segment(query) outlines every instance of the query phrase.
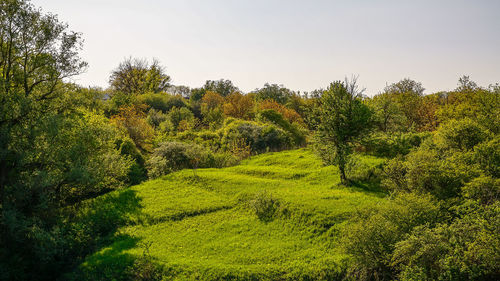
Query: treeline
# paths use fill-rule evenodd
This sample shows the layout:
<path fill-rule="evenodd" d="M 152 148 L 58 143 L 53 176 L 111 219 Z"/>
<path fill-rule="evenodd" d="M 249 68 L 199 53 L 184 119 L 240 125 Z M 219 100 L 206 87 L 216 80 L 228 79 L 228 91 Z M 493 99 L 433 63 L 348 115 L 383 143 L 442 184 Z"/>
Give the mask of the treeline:
<path fill-rule="evenodd" d="M 346 278 L 373 280 L 436 280 L 495 279 L 500 271 L 499 208 L 498 204 L 500 155 L 498 131 L 500 85 L 481 88 L 464 75 L 455 91 L 425 95 L 421 84 L 409 79 L 394 83 L 372 98 L 362 95 L 353 81 L 335 82 L 326 89 L 301 94 L 276 84 L 268 84 L 249 93 L 243 93 L 229 80 L 207 81 L 201 89 L 175 86 L 158 61 L 126 59 L 111 74 L 108 89 L 86 88 L 70 83 L 68 79 L 83 72 L 87 65 L 78 56 L 81 46 L 80 34 L 72 32 L 53 15 L 43 13 L 28 2 L 19 0 L 1 0 L 0 9 L 0 280 L 54 280 L 77 265 L 85 256 L 99 248 L 104 240 L 123 222 L 123 210 L 107 210 L 106 215 L 91 216 L 80 212 L 87 199 L 184 168 L 222 167 L 234 165 L 253 154 L 313 145 L 328 164 L 334 163 L 342 167 L 346 186 L 364 180 L 376 181 L 394 197 L 391 206 L 362 211 L 345 238 L 345 249 L 352 257 Z M 376 171 L 366 171 L 355 162 L 355 153 L 367 153 L 388 158 L 386 166 Z"/>

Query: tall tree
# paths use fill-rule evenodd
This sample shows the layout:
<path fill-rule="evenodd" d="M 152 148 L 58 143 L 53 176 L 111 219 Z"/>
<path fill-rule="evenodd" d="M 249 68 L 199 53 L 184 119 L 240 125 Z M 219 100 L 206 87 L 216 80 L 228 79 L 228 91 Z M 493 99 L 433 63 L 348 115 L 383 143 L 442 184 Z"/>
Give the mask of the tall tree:
<path fill-rule="evenodd" d="M 338 81 L 332 83 L 323 94 L 320 101 L 320 123 L 318 127 L 318 134 L 319 140 L 324 146 L 328 152 L 333 153 L 331 164 L 337 164 L 339 168 L 341 181 L 342 184 L 347 184 L 347 179 L 345 169 L 349 156 L 352 151 L 352 147 L 357 138 L 367 131 L 371 122 L 371 111 L 362 101 L 362 90 L 359 89 L 354 78 L 350 81 L 346 79 L 344 82 Z"/>
<path fill-rule="evenodd" d="M 150 63 L 148 61 L 141 59 L 136 59 L 128 58 L 120 64 L 112 73 L 109 82 L 113 90 L 127 94 L 142 94 L 150 92 L 157 93 L 165 91 L 171 86 L 170 83 L 171 78 L 165 72 L 164 68 L 160 65 L 159 61 L 155 59 Z"/>
<path fill-rule="evenodd" d="M 235 92 L 239 91 L 239 89 L 229 80 L 219 79 L 221 80 L 207 80 L 203 88 L 206 94 L 206 92 L 211 91 L 219 94 L 224 97 L 226 97 L 230 95 Z"/>
<path fill-rule="evenodd" d="M 116 132 L 107 119 L 86 111 L 89 102 L 76 105 L 85 96 L 64 83 L 64 79 L 81 73 L 86 65 L 78 55 L 81 45 L 80 34 L 67 30 L 67 25 L 58 21 L 55 15 L 45 14 L 25 0 L 0 0 L 0 280 L 54 280 L 61 271 L 62 265 L 72 263 L 66 256 L 70 251 L 66 247 L 67 241 L 56 224 L 64 206 L 75 203 L 119 185 L 128 168 L 127 163 L 115 148 L 114 140 Z M 72 100 L 71 95 L 80 95 Z"/>

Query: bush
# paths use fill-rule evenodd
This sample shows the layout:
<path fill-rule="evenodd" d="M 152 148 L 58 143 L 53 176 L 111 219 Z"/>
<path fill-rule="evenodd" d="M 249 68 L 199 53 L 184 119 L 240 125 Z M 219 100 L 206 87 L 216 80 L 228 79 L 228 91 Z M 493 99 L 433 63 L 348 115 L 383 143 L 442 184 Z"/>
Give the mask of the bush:
<path fill-rule="evenodd" d="M 389 202 L 389 204 L 380 205 L 365 209 L 360 212 L 353 223 L 345 228 L 342 238 L 342 244 L 346 252 L 353 257 L 353 262 L 349 270 L 349 276 L 356 280 L 394 280 L 396 273 L 395 269 L 391 265 L 391 259 L 396 243 L 401 240 L 414 228 L 420 225 L 427 224 L 431 225 L 439 221 L 440 217 L 440 211 L 439 204 L 430 195 L 419 195 L 411 194 L 402 194 Z"/>
<path fill-rule="evenodd" d="M 441 125 L 438 129 L 436 133 L 435 141 L 439 148 L 447 150 L 456 149 L 464 151 L 471 150 L 478 144 L 488 139 L 490 134 L 488 130 L 484 128 L 475 121 L 466 118 L 462 120 L 452 120 Z"/>
<path fill-rule="evenodd" d="M 166 121 L 162 122 L 160 125 L 160 130 L 168 133 L 170 132 L 175 133 L 179 131 L 184 131 L 188 130 L 193 127 L 194 115 L 189 109 L 185 107 L 181 108 L 173 107 L 167 115 Z"/>
<path fill-rule="evenodd" d="M 362 140 L 361 144 L 363 150 L 373 155 L 383 157 L 394 157 L 398 155 L 404 155 L 408 154 L 411 150 L 419 146 L 426 139 L 432 135 L 428 132 L 418 133 L 387 133 L 379 132 L 370 135 L 366 138 Z"/>
<path fill-rule="evenodd" d="M 151 179 L 175 171 L 187 168 L 206 168 L 215 166 L 215 162 L 213 154 L 199 145 L 176 142 L 168 142 L 160 144 L 153 152 L 152 155 L 147 162 L 148 174 Z"/>
<path fill-rule="evenodd" d="M 180 108 L 187 107 L 187 106 L 182 96 L 176 95 L 171 95 L 164 93 L 149 93 L 147 94 L 139 95 L 138 98 L 139 101 L 145 104 L 150 108 L 166 113 L 175 107 Z"/>
<path fill-rule="evenodd" d="M 416 280 L 410 278 L 414 273 L 418 272 L 421 278 L 418 280 L 498 280 L 500 269 L 500 253 L 498 249 L 500 245 L 500 229 L 499 222 L 500 218 L 499 205 L 497 201 L 495 204 L 481 207 L 473 203 L 462 206 L 466 214 L 456 219 L 450 224 L 440 224 L 435 227 L 424 225 L 417 227 L 403 240 L 397 243 L 392 258 L 392 266 L 400 270 L 400 280 Z"/>
<path fill-rule="evenodd" d="M 463 194 L 465 198 L 477 200 L 483 204 L 490 204 L 497 201 L 500 197 L 500 179 L 487 176 L 482 176 L 472 180 L 472 181 L 466 184 L 462 189 Z"/>
<path fill-rule="evenodd" d="M 273 220 L 278 211 L 280 207 L 280 202 L 276 199 L 272 197 L 272 195 L 264 191 L 258 194 L 251 202 L 251 206 L 255 212 L 255 213 L 260 220 L 264 222 L 269 222 Z"/>
<path fill-rule="evenodd" d="M 236 140 L 244 139 L 246 144 L 250 146 L 252 152 L 259 153 L 269 151 L 277 151 L 293 147 L 293 141 L 285 131 L 273 125 L 264 124 L 248 121 L 235 120 L 231 122 L 226 122 L 227 126 L 222 129 L 222 144 L 223 148 L 228 149 Z"/>
<path fill-rule="evenodd" d="M 303 146 L 306 140 L 305 136 L 305 132 L 301 130 L 295 125 L 284 119 L 282 115 L 274 110 L 269 109 L 259 112 L 258 117 L 259 120 L 270 122 L 278 126 L 284 130 L 289 133 L 294 142 L 294 145 L 299 146 Z"/>

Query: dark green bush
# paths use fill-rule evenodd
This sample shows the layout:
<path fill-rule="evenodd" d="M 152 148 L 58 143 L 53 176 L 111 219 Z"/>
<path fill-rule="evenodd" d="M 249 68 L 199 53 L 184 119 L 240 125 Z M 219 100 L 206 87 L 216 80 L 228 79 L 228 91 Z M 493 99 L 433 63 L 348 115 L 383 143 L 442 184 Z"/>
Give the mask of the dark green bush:
<path fill-rule="evenodd" d="M 392 266 L 400 271 L 399 280 L 497 280 L 500 275 L 500 254 L 498 250 L 500 246 L 500 214 L 498 201 L 494 205 L 480 206 L 471 202 L 462 206 L 464 214 L 457 218 L 450 224 L 440 224 L 435 227 L 424 225 L 417 227 L 404 239 L 396 244 L 392 258 Z"/>
<path fill-rule="evenodd" d="M 258 113 L 257 119 L 264 121 L 270 122 L 278 126 L 284 130 L 289 133 L 293 140 L 295 146 L 300 146 L 304 145 L 306 140 L 304 131 L 299 129 L 297 126 L 284 119 L 282 115 L 274 110 L 270 109 L 262 111 Z"/>
<path fill-rule="evenodd" d="M 370 135 L 366 138 L 362 140 L 361 144 L 363 149 L 368 153 L 378 156 L 385 157 L 394 157 L 397 155 L 404 155 L 408 154 L 411 150 L 419 146 L 426 139 L 432 135 L 428 132 L 418 133 L 390 133 L 378 132 Z"/>
<path fill-rule="evenodd" d="M 290 136 L 283 130 L 273 125 L 248 121 L 237 120 L 225 124 L 227 124 L 222 130 L 222 146 L 227 149 L 236 141 L 242 139 L 248 144 L 254 153 L 259 153 L 269 151 L 277 151 L 293 147 L 294 143 Z"/>
<path fill-rule="evenodd" d="M 400 195 L 386 204 L 373 206 L 360 211 L 352 224 L 348 225 L 344 230 L 341 241 L 345 251 L 353 257 L 353 261 L 349 269 L 349 276 L 354 280 L 393 280 L 396 276 L 397 272 L 391 265 L 391 259 L 396 243 L 403 239 L 412 229 L 420 225 L 427 224 L 431 225 L 440 221 L 440 208 L 438 202 L 428 195 L 418 195 L 409 193 Z"/>
<path fill-rule="evenodd" d="M 149 93 L 147 94 L 139 95 L 137 98 L 139 101 L 145 104 L 150 108 L 161 111 L 165 113 L 169 111 L 174 107 L 180 108 L 187 107 L 187 105 L 182 96 L 176 95 L 172 95 L 164 93 Z"/>
<path fill-rule="evenodd" d="M 167 142 L 159 145 L 153 152 L 151 157 L 147 160 L 148 174 L 151 179 L 175 171 L 188 168 L 206 168 L 215 166 L 215 160 L 212 152 L 209 151 L 199 145 L 177 142 Z"/>

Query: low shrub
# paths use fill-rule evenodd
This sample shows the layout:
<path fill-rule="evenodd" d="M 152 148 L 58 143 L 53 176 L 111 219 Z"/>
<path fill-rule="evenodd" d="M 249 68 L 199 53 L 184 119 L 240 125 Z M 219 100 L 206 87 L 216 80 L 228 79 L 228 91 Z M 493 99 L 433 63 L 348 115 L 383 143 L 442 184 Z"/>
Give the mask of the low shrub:
<path fill-rule="evenodd" d="M 254 199 L 250 203 L 252 208 L 259 219 L 264 222 L 268 222 L 272 221 L 275 217 L 280 207 L 280 202 L 276 199 L 272 197 L 272 195 L 264 191 L 265 192 L 258 193 Z"/>

